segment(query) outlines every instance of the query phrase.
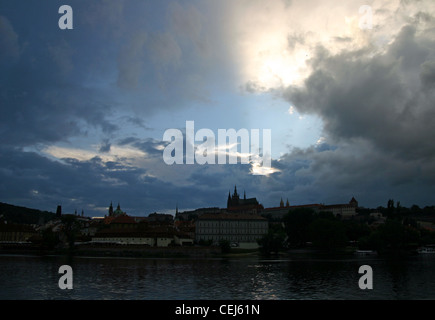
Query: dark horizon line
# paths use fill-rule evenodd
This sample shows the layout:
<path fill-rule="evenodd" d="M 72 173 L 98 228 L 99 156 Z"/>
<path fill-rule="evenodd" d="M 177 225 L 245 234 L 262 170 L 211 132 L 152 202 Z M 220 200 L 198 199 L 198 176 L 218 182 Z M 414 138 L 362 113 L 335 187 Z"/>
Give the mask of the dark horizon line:
<path fill-rule="evenodd" d="M 178 210 L 179 214 L 188 211 L 193 211 L 203 209 L 207 209 L 216 208 L 220 210 L 228 208 L 215 206 L 194 208 L 190 209 L 180 209 L 177 205 L 174 211 Z M 3 204 L 16 207 L 21 208 L 32 210 L 36 210 L 41 212 L 45 212 L 49 213 L 56 214 L 56 212 L 34 208 L 26 207 L 27 206 L 13 204 L 0 201 L 0 204 Z M 333 204 L 328 204 L 326 205 L 322 203 L 307 203 L 309 204 L 304 204 L 285 206 L 281 208 L 285 209 L 286 208 L 307 206 L 314 205 L 323 205 L 327 206 L 342 205 L 347 203 Z M 421 207 L 418 204 L 414 204 L 408 207 L 406 206 L 399 206 L 402 208 L 410 209 L 415 206 L 422 210 L 426 208 L 434 208 L 435 206 L 434 204 Z M 147 216 L 154 213 L 163 214 L 168 214 L 172 215 L 172 214 L 159 211 L 154 211 L 143 215 L 131 215 L 126 212 L 123 212 L 128 215 L 136 217 Z M 358 206 L 357 208 L 369 210 L 376 210 L 379 208 L 389 208 L 381 205 L 375 207 L 370 207 Z M 65 214 L 81 216 L 81 212 L 79 213 L 76 208 L 75 211 L 77 213 L 61 213 Z M 280 206 L 276 206 L 272 207 L 264 207 L 264 209 L 276 208 L 280 208 Z M 93 216 L 88 216 L 84 213 L 84 217 L 91 217 Z M 58 204 L 57 206 L 62 206 L 62 204 Z M 398 200 L 395 204 L 400 203 Z M 84 209 L 81 210 L 85 213 Z M 392 198 L 388 200 L 393 200 Z M 109 208 L 107 206 L 107 211 Z M 397 208 L 396 206 L 393 208 Z"/>

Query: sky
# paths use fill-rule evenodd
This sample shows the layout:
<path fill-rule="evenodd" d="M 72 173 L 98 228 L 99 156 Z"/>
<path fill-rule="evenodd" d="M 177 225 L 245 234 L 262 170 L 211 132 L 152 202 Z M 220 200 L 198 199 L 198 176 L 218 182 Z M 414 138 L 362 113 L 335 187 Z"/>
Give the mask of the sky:
<path fill-rule="evenodd" d="M 435 3 L 431 0 L 410 1 L 312 0 L 203 0 L 168 1 L 120 0 L 60 1 L 1 0 L 0 9 L 0 201 L 53 212 L 61 204 L 64 212 L 84 211 L 85 216 L 103 216 L 112 201 L 130 215 L 145 216 L 153 212 L 174 213 L 177 205 L 180 211 L 206 207 L 225 207 L 228 194 L 237 185 L 238 191 L 258 200 L 265 207 L 278 207 L 281 198 L 293 205 L 316 203 L 332 204 L 349 202 L 354 196 L 364 208 L 386 206 L 389 198 L 404 205 L 435 205 Z M 187 121 L 193 121 L 195 130 L 206 129 L 217 138 L 219 129 L 247 129 L 253 142 L 252 130 L 259 130 L 262 143 L 266 129 L 271 131 L 270 168 L 253 161 L 255 154 L 251 148 L 248 153 L 249 163 L 166 164 L 162 153 L 172 142 L 162 138 L 168 129 L 179 129 L 184 135 Z M 217 142 L 211 154 L 230 153 Z M 210 136 L 195 142 L 196 151 L 205 143 L 213 141 Z M 71 15 L 58 9 L 63 5 L 70 5 Z M 72 29 L 60 28 L 59 21 L 71 24 Z M 239 141 L 238 154 L 244 156 Z"/>

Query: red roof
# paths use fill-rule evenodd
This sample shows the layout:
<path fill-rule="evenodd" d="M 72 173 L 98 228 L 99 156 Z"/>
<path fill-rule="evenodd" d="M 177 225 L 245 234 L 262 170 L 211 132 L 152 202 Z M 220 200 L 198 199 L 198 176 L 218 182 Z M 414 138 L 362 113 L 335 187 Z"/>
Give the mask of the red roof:
<path fill-rule="evenodd" d="M 210 214 L 206 213 L 199 216 L 198 219 L 203 220 L 268 220 L 260 215 L 246 214 L 231 213 L 225 214 L 226 213 L 216 214 Z"/>
<path fill-rule="evenodd" d="M 306 208 L 315 207 L 323 207 L 323 205 L 319 204 L 307 204 L 305 205 L 297 205 L 291 206 L 277 207 L 265 208 L 265 211 L 281 210 L 286 209 Z"/>
<path fill-rule="evenodd" d="M 127 215 L 120 215 L 118 216 L 113 218 L 109 223 L 112 224 L 135 224 L 137 223 L 134 218 Z"/>

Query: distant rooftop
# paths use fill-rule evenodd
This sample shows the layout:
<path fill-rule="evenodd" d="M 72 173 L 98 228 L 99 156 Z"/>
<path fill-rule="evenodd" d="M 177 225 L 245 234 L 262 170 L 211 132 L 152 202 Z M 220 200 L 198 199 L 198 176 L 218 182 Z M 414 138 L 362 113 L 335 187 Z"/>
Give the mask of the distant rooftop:
<path fill-rule="evenodd" d="M 259 215 L 248 214 L 236 213 L 222 213 L 214 214 L 210 213 L 206 213 L 198 217 L 198 219 L 203 220 L 267 220 L 267 219 Z"/>

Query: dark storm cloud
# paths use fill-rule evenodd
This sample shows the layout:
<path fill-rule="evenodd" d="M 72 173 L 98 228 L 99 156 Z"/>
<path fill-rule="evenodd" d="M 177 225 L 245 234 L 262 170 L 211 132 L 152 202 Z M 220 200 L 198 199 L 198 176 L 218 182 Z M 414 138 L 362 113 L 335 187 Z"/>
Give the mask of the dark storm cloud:
<path fill-rule="evenodd" d="M 0 140 L 2 144 L 7 144 L 24 146 L 40 143 L 50 143 L 67 140 L 71 136 L 86 134 L 86 127 L 89 126 L 100 129 L 105 132 L 116 130 L 116 126 L 107 121 L 112 106 L 102 99 L 98 90 L 86 88 L 75 79 L 82 76 L 76 72 L 76 65 L 80 63 L 70 51 L 70 45 L 64 41 L 53 40 L 45 46 L 27 46 L 13 63 L 2 65 L 0 80 L 0 103 L 2 110 L 2 115 L 0 119 Z"/>
<path fill-rule="evenodd" d="M 15 148 L 2 147 L 0 156 L 1 180 L 5 182 L 1 185 L 2 191 L 2 196 L 7 198 L 14 203 L 20 204 L 35 208 L 40 208 L 46 210 L 54 209 L 54 206 L 61 202 L 66 203 L 66 199 L 74 193 L 79 188 L 87 189 L 96 173 L 92 173 L 86 177 L 82 174 L 90 174 L 75 170 L 74 166 L 70 166 L 64 165 L 59 162 L 51 161 L 44 157 L 32 152 L 24 152 Z M 47 204 L 51 204 L 52 208 L 47 207 Z"/>
<path fill-rule="evenodd" d="M 433 61 L 428 61 L 424 62 L 421 66 L 421 72 L 420 76 L 422 84 L 424 85 L 425 89 L 434 91 L 435 87 L 435 60 L 431 60 Z"/>
<path fill-rule="evenodd" d="M 120 202 L 122 209 L 133 215 L 146 215 L 152 212 L 162 209 L 162 207 L 175 208 L 178 199 L 184 199 L 184 205 L 190 207 L 201 198 L 191 199 L 185 195 L 191 193 L 191 189 L 180 188 L 170 183 L 146 175 L 147 169 L 126 166 L 122 162 L 116 161 L 103 162 L 98 156 L 86 161 L 65 158 L 60 161 L 54 161 L 33 152 L 27 152 L 14 148 L 1 146 L 0 151 L 0 178 L 3 182 L 0 186 L 1 201 L 7 200 L 11 203 L 46 210 L 54 211 L 58 204 L 62 204 L 65 212 L 73 212 L 76 208 L 79 213 L 83 207 L 86 215 L 97 215 L 106 214 L 105 209 L 111 201 L 115 203 Z"/>
<path fill-rule="evenodd" d="M 169 142 L 159 141 L 151 138 L 141 139 L 134 137 L 127 137 L 122 139 L 118 143 L 118 145 L 123 146 L 130 145 L 137 149 L 145 152 L 148 157 L 162 157 L 163 151 L 162 147 L 163 149 Z"/>
<path fill-rule="evenodd" d="M 74 29 L 65 31 L 59 30 L 57 23 L 60 16 L 57 11 L 60 5 L 49 2 L 28 2 L 23 13 L 16 10 L 12 1 L 2 3 L 0 15 L 0 42 L 2 50 L 0 52 L 0 102 L 2 114 L 0 121 L 0 140 L 2 144 L 25 146 L 37 144 L 50 144 L 62 141 L 66 141 L 72 137 L 88 135 L 91 130 L 100 131 L 107 135 L 117 130 L 117 125 L 108 120 L 117 106 L 113 90 L 108 94 L 102 83 L 107 80 L 116 50 L 115 31 L 120 32 L 123 19 L 124 1 L 93 1 L 91 5 L 73 1 L 69 4 L 74 8 Z"/>
<path fill-rule="evenodd" d="M 85 135 L 88 126 L 99 128 L 104 132 L 111 132 L 116 130 L 117 126 L 106 120 L 106 116 L 110 113 L 111 106 L 99 100 L 96 94 L 84 88 L 71 84 L 64 83 L 63 85 L 58 82 L 56 88 L 53 87 L 56 80 L 49 76 L 49 70 L 20 70 L 21 67 L 10 72 L 18 72 L 22 76 L 15 78 L 12 74 L 8 83 L 2 85 L 0 89 L 0 103 L 2 107 L 2 116 L 0 120 L 1 140 L 2 144 L 22 145 L 30 145 L 38 143 L 50 143 L 67 140 L 70 136 Z M 24 81 L 22 75 L 27 75 Z"/>
<path fill-rule="evenodd" d="M 99 151 L 99 152 L 104 153 L 105 153 L 109 152 L 111 148 L 111 144 L 109 140 L 107 139 L 105 139 L 100 146 Z"/>
<path fill-rule="evenodd" d="M 0 15 L 0 46 L 3 50 L 0 50 L 0 58 L 1 64 L 15 60 L 20 55 L 21 49 L 19 44 L 18 35 L 15 31 L 9 20 L 5 17 Z"/>
<path fill-rule="evenodd" d="M 435 139 L 435 81 L 435 41 L 424 32 L 419 32 L 415 26 L 404 26 L 384 52 L 373 53 L 370 47 L 356 51 L 347 50 L 334 55 L 327 48 L 320 46 L 310 61 L 313 71 L 301 87 L 290 86 L 283 91 L 283 96 L 300 114 L 313 114 L 319 116 L 324 123 L 323 136 L 333 148 L 308 148 L 304 150 L 296 149 L 281 158 L 278 167 L 282 171 L 278 174 L 287 181 L 299 179 L 293 194 L 299 194 L 297 189 L 307 185 L 307 192 L 314 193 L 319 201 L 331 202 L 340 201 L 340 197 L 360 197 L 369 206 L 383 205 L 388 197 L 399 197 L 408 204 L 418 203 L 431 204 L 431 191 L 435 183 L 434 166 L 435 150 L 433 146 Z M 304 165 L 301 169 L 290 166 L 302 158 Z"/>
<path fill-rule="evenodd" d="M 435 99 L 434 91 L 429 90 L 432 82 L 435 41 L 417 37 L 413 27 L 408 26 L 403 28 L 386 53 L 381 53 L 371 57 L 368 51 L 349 51 L 334 55 L 330 54 L 326 48 L 319 47 L 316 55 L 311 61 L 314 71 L 306 80 L 302 88 L 290 87 L 285 90 L 284 96 L 299 112 L 319 115 L 323 119 L 325 134 L 336 141 L 347 141 L 353 139 L 364 139 L 377 147 L 379 152 L 391 152 L 394 156 L 416 158 L 431 158 L 435 155 L 432 142 L 435 138 L 435 111 L 433 107 Z"/>

